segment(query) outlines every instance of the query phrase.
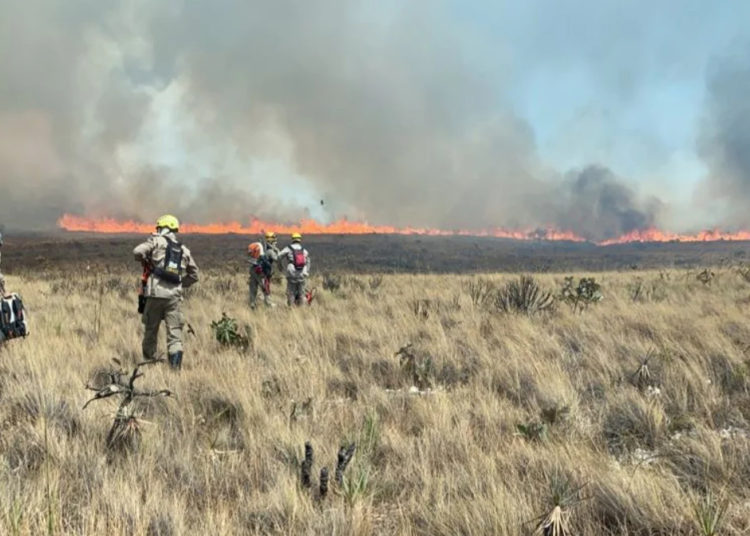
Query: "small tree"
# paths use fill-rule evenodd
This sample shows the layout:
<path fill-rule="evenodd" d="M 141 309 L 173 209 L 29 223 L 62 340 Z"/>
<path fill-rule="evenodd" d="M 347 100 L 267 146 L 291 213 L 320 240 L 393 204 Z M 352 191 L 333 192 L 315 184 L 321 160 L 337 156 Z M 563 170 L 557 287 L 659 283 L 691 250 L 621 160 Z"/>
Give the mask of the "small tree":
<path fill-rule="evenodd" d="M 580 312 L 589 307 L 589 305 L 597 303 L 603 299 L 601 291 L 601 287 L 594 278 L 581 278 L 575 287 L 574 277 L 569 276 L 565 278 L 560 294 L 560 299 L 570 305 L 575 312 Z"/>

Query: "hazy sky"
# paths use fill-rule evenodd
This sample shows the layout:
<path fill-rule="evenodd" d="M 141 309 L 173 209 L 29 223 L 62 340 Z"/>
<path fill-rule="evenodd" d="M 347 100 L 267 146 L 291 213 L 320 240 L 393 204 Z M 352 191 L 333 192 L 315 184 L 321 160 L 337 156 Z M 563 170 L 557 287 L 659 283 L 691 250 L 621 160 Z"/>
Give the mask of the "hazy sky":
<path fill-rule="evenodd" d="M 0 223 L 10 227 L 51 227 L 62 213 L 149 219 L 170 210 L 187 221 L 246 220 L 252 216 L 287 221 L 310 215 L 324 221 L 344 216 L 373 223 L 454 228 L 558 226 L 598 239 L 652 225 L 687 230 L 718 225 L 729 228 L 750 225 L 750 2 L 577 0 L 369 2 L 209 0 L 104 2 L 96 0 L 0 0 Z"/>

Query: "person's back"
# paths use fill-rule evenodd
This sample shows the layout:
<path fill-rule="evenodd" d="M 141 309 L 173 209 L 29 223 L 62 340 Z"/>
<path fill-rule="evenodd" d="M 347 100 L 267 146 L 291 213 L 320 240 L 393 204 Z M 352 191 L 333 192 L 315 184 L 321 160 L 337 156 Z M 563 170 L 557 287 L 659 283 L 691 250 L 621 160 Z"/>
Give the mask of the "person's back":
<path fill-rule="evenodd" d="M 198 281 L 198 268 L 189 249 L 184 245 L 178 242 L 177 238 L 173 232 L 153 233 L 145 242 L 133 249 L 136 261 L 146 264 L 150 269 L 150 273 L 144 293 L 145 297 L 163 298 L 181 298 L 183 288 L 187 288 Z M 179 259 L 174 259 L 175 255 L 179 250 Z M 168 259 L 171 267 L 164 265 Z M 179 267 L 174 266 L 175 262 L 179 263 Z M 167 259 L 168 255 L 172 258 Z"/>
<path fill-rule="evenodd" d="M 174 368 L 180 368 L 183 356 L 182 337 L 182 329 L 184 321 L 180 308 L 183 288 L 188 288 L 199 280 L 198 268 L 189 249 L 177 241 L 176 234 L 179 228 L 179 222 L 175 217 L 168 215 L 157 219 L 156 232 L 133 250 L 136 261 L 144 265 L 147 277 L 144 283 L 143 294 L 145 301 L 142 314 L 145 329 L 142 347 L 144 360 L 152 360 L 156 358 L 157 337 L 160 324 L 163 320 L 167 327 L 167 346 L 170 365 Z"/>
<path fill-rule="evenodd" d="M 287 301 L 290 306 L 293 303 L 300 305 L 306 294 L 305 284 L 310 272 L 310 259 L 308 251 L 301 244 L 302 238 L 299 233 L 292 233 L 292 243 L 279 252 L 280 260 L 287 262 L 284 272 L 287 279 Z"/>

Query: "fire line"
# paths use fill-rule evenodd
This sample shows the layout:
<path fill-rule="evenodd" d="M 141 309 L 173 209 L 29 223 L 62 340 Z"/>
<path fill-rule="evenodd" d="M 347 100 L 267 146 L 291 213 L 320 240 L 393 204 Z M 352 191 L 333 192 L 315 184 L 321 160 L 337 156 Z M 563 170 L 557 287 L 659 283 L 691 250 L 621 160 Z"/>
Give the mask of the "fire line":
<path fill-rule="evenodd" d="M 202 224 L 182 224 L 181 232 L 188 234 L 231 234 L 254 235 L 269 229 L 281 234 L 296 232 L 308 234 L 348 234 L 353 235 L 376 234 L 437 236 L 468 236 L 504 238 L 527 241 L 537 240 L 552 241 L 587 242 L 587 240 L 573 232 L 548 227 L 519 230 L 496 228 L 473 230 L 448 230 L 414 227 L 397 228 L 393 226 L 375 225 L 343 219 L 325 225 L 314 220 L 302 220 L 296 224 L 280 224 L 254 219 L 247 226 L 237 222 Z M 750 231 L 727 232 L 718 230 L 706 230 L 695 233 L 680 234 L 651 228 L 652 229 L 635 230 L 618 237 L 596 243 L 603 246 L 632 243 L 750 241 Z M 115 234 L 145 234 L 153 231 L 153 224 L 126 220 L 122 221 L 111 218 L 91 218 L 68 214 L 64 214 L 58 221 L 58 226 L 66 231 Z"/>

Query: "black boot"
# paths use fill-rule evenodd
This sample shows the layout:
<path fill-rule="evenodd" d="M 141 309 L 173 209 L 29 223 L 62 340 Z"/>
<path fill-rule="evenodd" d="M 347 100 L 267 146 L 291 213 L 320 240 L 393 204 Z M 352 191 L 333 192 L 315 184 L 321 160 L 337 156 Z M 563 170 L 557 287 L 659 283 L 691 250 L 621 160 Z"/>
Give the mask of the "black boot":
<path fill-rule="evenodd" d="M 182 350 L 177 352 L 169 355 L 169 361 L 171 368 L 177 370 L 181 369 L 181 365 L 183 354 Z"/>

